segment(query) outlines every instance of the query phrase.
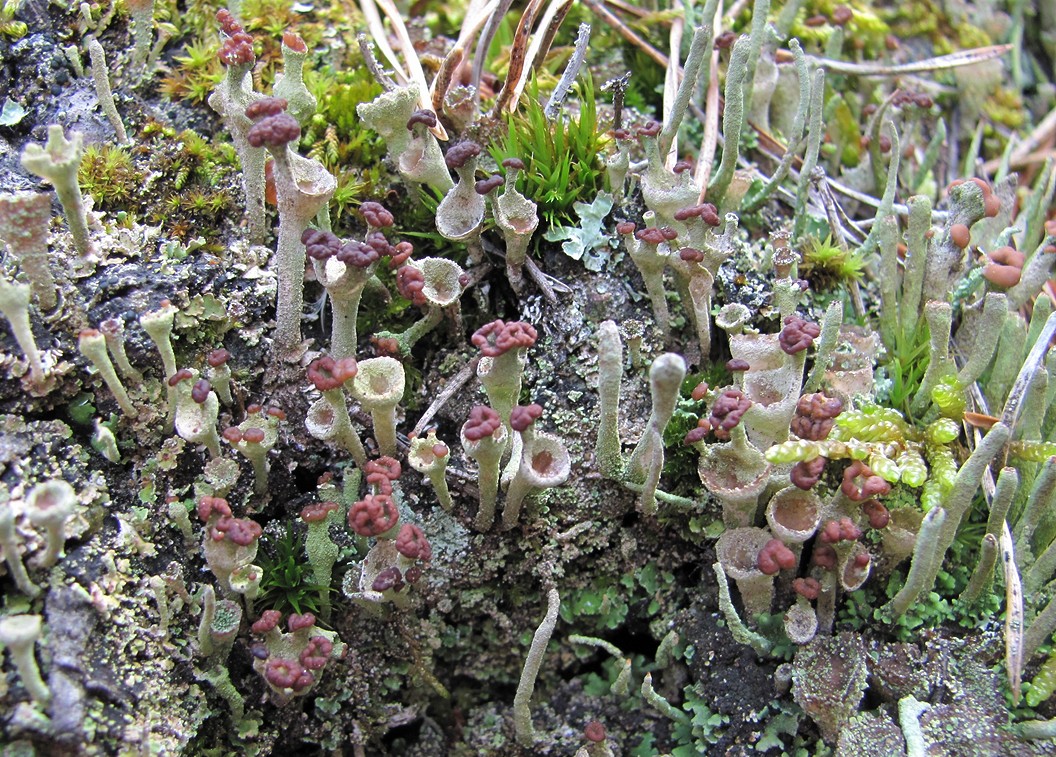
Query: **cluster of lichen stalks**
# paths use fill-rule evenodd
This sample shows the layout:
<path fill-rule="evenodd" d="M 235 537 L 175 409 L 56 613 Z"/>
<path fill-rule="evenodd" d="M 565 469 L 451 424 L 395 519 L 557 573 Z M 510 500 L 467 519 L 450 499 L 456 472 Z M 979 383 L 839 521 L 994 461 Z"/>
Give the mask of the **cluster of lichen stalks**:
<path fill-rule="evenodd" d="M 709 410 L 686 440 L 700 451 L 700 481 L 721 507 L 725 532 L 717 543 L 720 602 L 737 637 L 765 654 L 775 642 L 741 622 L 728 592 L 727 576 L 733 577 L 749 614 L 772 610 L 776 583 L 789 585 L 797 598 L 784 616 L 787 639 L 806 648 L 832 628 L 837 596 L 912 557 L 907 580 L 888 608 L 896 616 L 932 585 L 987 468 L 998 456 L 1047 461 L 1040 471 L 1004 468 L 999 476 L 971 593 L 978 597 L 990 579 L 1006 515 L 1014 522 L 1016 553 L 1028 589 L 1040 589 L 1056 566 L 1055 525 L 1044 518 L 1056 485 L 1054 420 L 1045 412 L 1056 389 L 1056 362 L 1044 354 L 1055 327 L 1048 299 L 1036 302 L 1029 324 L 1018 313 L 1033 300 L 1052 267 L 1054 229 L 1040 226 L 1046 197 L 1051 197 L 1051 166 L 1039 182 L 1039 201 L 1020 215 L 1020 252 L 1011 246 L 1012 209 L 990 185 L 977 180 L 950 185 L 943 224 L 933 228 L 930 199 L 910 198 L 905 263 L 899 263 L 899 220 L 892 213 L 900 153 L 893 127 L 887 128 L 887 188 L 866 246 L 880 251 L 880 337 L 889 351 L 923 319 L 931 336 L 928 369 L 912 402 L 914 421 L 874 402 L 874 357 L 866 340 L 855 344 L 862 358 L 854 370 L 829 368 L 842 345 L 853 344 L 838 306 L 829 308 L 819 326 L 801 315 L 803 286 L 787 236 L 773 236 L 773 304 L 783 323 L 779 333 L 758 333 L 748 308 L 728 304 L 712 319 L 713 282 L 738 245 L 738 211 L 759 205 L 790 171 L 793 148 L 767 185 L 754 194 L 734 178 L 744 119 L 766 30 L 764 9 L 759 23 L 732 47 L 723 122 L 727 145 L 711 181 L 668 159 L 682 118 L 712 56 L 712 28 L 697 28 L 669 118 L 632 132 L 618 127 L 608 170 L 613 193 L 622 199 L 637 187 L 649 212 L 616 228 L 642 278 L 661 338 L 674 342 L 666 285 L 673 280 L 696 336 L 696 356 L 708 362 L 716 325 L 726 333 L 734 384 L 717 389 L 699 386 L 692 396 Z M 343 240 L 332 233 L 326 209 L 337 182 L 322 166 L 293 149 L 315 105 L 298 74 L 308 49 L 294 34 L 284 36 L 285 75 L 270 98 L 252 90 L 253 42 L 229 12 L 220 12 L 225 78 L 211 99 L 240 156 L 250 239 L 266 241 L 265 164 L 272 161 L 279 222 L 273 265 L 278 283 L 273 355 L 281 360 L 302 357 L 301 321 L 306 257 L 330 298 L 334 315 L 329 350 L 309 364 L 306 382 L 319 393 L 303 421 L 308 431 L 354 460 L 340 492 L 330 479 L 319 483 L 319 501 L 301 511 L 309 533 L 306 550 L 316 584 L 329 587 L 338 552 L 329 530 L 344 522 L 360 537 L 374 540 L 345 594 L 369 606 L 404 608 L 433 551 L 401 494 L 397 409 L 406 388 L 403 362 L 420 339 L 447 319 L 458 339 L 464 338 L 458 302 L 472 278 L 450 259 L 414 257 L 411 243 L 390 238 L 393 215 L 373 202 L 360 208 L 367 228 L 362 239 Z M 201 549 L 223 599 L 208 585 L 201 594 L 198 640 L 203 672 L 240 720 L 244 701 L 227 676 L 225 661 L 258 595 L 262 570 L 254 564 L 261 526 L 250 517 L 236 517 L 230 501 L 240 475 L 236 461 L 224 455 L 222 440 L 249 460 L 256 494 L 266 495 L 269 462 L 285 412 L 251 405 L 240 422 L 220 430 L 220 417 L 234 418 L 228 354 L 214 349 L 197 368 L 178 367 L 171 342 L 176 307 L 165 301 L 138 321 L 162 356 L 167 426 L 211 454 L 196 487 Z M 543 408 L 520 404 L 523 367 L 538 334 L 529 323 L 495 320 L 471 335 L 481 354 L 475 370 L 490 404 L 475 406 L 460 431 L 461 451 L 477 464 L 477 505 L 451 494 L 444 476 L 452 445 L 431 433 L 413 436 L 406 461 L 427 478 L 443 508 L 489 531 L 501 496 L 503 529 L 516 527 L 527 495 L 566 482 L 572 463 L 560 438 L 534 430 Z M 444 238 L 467 244 L 473 267 L 484 263 L 479 239 L 489 210 L 505 241 L 509 283 L 520 292 L 534 265 L 524 254 L 538 222 L 534 203 L 515 189 L 519 160 L 505 162 L 506 176 L 476 181 L 481 146 L 463 140 L 442 151 L 437 136 L 448 125 L 468 122 L 443 81 L 434 111 L 421 108 L 424 93 L 413 85 L 391 86 L 359 115 L 385 139 L 400 176 L 442 192 L 435 225 Z M 680 399 L 687 358 L 672 352 L 655 357 L 649 369 L 652 410 L 638 444 L 625 456 L 620 436 L 619 398 L 625 365 L 618 324 L 598 326 L 600 423 L 595 460 L 601 473 L 638 493 L 641 512 L 654 517 L 662 506 L 700 508 L 701 504 L 663 492 L 664 431 Z M 0 197 L 0 234 L 11 247 L 28 285 L 0 278 L 0 306 L 26 356 L 30 392 L 46 395 L 52 383 L 29 328 L 31 300 L 44 312 L 62 308 L 48 254 L 49 203 L 43 194 Z M 253 662 L 277 704 L 308 693 L 346 645 L 307 614 L 292 615 L 283 634 L 278 614 L 268 610 L 251 624 Z M 82 265 L 97 253 L 76 180 L 82 138 L 51 126 L 47 145 L 26 147 L 22 164 L 55 184 Z M 122 321 L 79 332 L 78 348 L 112 392 L 129 430 L 156 398 L 125 354 Z M 406 332 L 372 334 L 379 357 L 357 360 L 359 301 L 384 257 L 395 270 L 398 291 L 424 313 Z M 548 588 L 546 617 L 535 634 L 514 703 L 516 737 L 527 747 L 533 739 L 528 703 L 561 602 L 556 588 Z M 31 653 L 41 617 L 29 615 L 5 618 L 0 632 L 33 699 L 48 699 Z M 810 75 L 798 45 L 792 44 L 801 93 L 789 144 L 797 144 L 807 122 L 821 125 L 824 75 Z M 1004 411 L 966 459 L 958 461 L 965 404 L 980 378 L 986 404 Z M 1056 624 L 1052 605 L 1040 613 L 1010 659 L 1010 672 L 1046 640 Z M 22 593 L 35 595 L 10 524 L 0 513 L 5 560 Z M 815 127 L 807 141 L 794 222 L 800 230 L 820 134 Z M 349 395 L 369 414 L 377 457 L 371 458 L 348 409 Z M 152 580 L 163 629 L 169 624 L 168 594 L 188 595 L 181 581 Z M 189 544 L 200 542 L 183 503 L 171 501 L 168 513 Z M 885 507 L 893 486 L 921 490 L 920 506 Z M 36 568 L 52 564 L 61 550 L 63 521 L 56 527 Z M 959 366 L 950 350 L 955 291 L 961 326 L 956 337 L 967 357 Z M 120 459 L 112 430 L 99 426 L 98 449 L 113 461 Z M 840 724 L 816 707 L 806 707 L 830 739 Z M 794 695 L 804 703 L 817 693 L 806 669 Z M 827 467 L 841 484 L 826 496 L 822 479 Z M 867 528 L 881 532 L 878 548 L 860 540 Z M 643 686 L 647 700 L 669 715 L 659 695 Z M 983 266 L 965 257 L 970 248 L 986 253 Z M 20 514 L 35 524 L 30 493 Z M 324 592 L 321 615 L 332 612 Z M 646 157 L 632 164 L 632 148 Z"/>

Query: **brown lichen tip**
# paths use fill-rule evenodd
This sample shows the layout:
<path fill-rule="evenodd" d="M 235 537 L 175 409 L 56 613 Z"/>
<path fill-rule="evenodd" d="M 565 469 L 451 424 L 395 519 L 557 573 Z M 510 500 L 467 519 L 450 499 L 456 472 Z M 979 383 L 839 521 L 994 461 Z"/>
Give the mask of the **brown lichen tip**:
<path fill-rule="evenodd" d="M 821 332 L 820 325 L 794 314 L 784 318 L 784 326 L 779 336 L 779 345 L 786 354 L 792 355 L 807 349 L 813 344 L 813 340 L 819 336 Z"/>
<path fill-rule="evenodd" d="M 334 502 L 319 502 L 312 503 L 301 509 L 300 516 L 305 523 L 315 523 L 324 521 L 331 512 L 336 511 L 340 506 Z"/>
<path fill-rule="evenodd" d="M 430 129 L 436 126 L 438 122 L 434 112 L 427 109 L 421 109 L 413 111 L 406 125 L 408 130 L 412 130 L 415 125 L 421 124 Z"/>
<path fill-rule="evenodd" d="M 526 406 L 517 406 L 511 411 L 510 420 L 510 425 L 516 432 L 523 432 L 529 428 L 542 415 L 543 409 L 541 405 L 533 403 Z"/>
<path fill-rule="evenodd" d="M 296 54 L 303 54 L 307 53 L 308 49 L 306 44 L 301 36 L 292 30 L 286 30 L 282 36 L 282 43 Z"/>
<path fill-rule="evenodd" d="M 607 736 L 605 726 L 598 721 L 591 721 L 584 727 L 584 736 L 589 742 L 598 743 L 604 742 Z"/>
<path fill-rule="evenodd" d="M 289 102 L 285 99 L 276 97 L 263 97 L 252 102 L 246 107 L 245 112 L 246 117 L 253 121 L 257 121 L 263 118 L 274 116 L 286 111 Z"/>
<path fill-rule="evenodd" d="M 876 474 L 862 461 L 856 460 L 844 471 L 841 491 L 850 499 L 855 502 L 861 502 L 873 497 L 887 495 L 890 491 L 890 484 Z"/>
<path fill-rule="evenodd" d="M 200 379 L 192 386 L 191 393 L 191 399 L 197 404 L 203 404 L 207 400 L 212 388 L 210 382 L 206 379 Z"/>
<path fill-rule="evenodd" d="M 268 683 L 278 689 L 297 689 L 301 680 L 307 673 L 298 661 L 279 658 L 271 658 L 266 664 L 264 677 Z"/>
<path fill-rule="evenodd" d="M 391 227 L 394 223 L 394 217 L 391 212 L 379 203 L 372 201 L 363 202 L 359 210 L 361 215 L 367 224 L 376 229 Z"/>
<path fill-rule="evenodd" d="M 964 224 L 953 224 L 950 229 L 950 238 L 954 245 L 960 249 L 965 249 L 970 243 L 971 237 L 969 228 Z"/>
<path fill-rule="evenodd" d="M 167 379 L 167 382 L 170 387 L 174 387 L 183 381 L 188 380 L 194 377 L 194 373 L 190 369 L 184 368 L 179 370 Z"/>
<path fill-rule="evenodd" d="M 660 228 L 653 227 L 649 227 L 635 232 L 635 238 L 649 245 L 658 245 L 666 241 L 668 241 L 663 232 Z"/>
<path fill-rule="evenodd" d="M 209 366 L 214 368 L 218 368 L 226 364 L 230 359 L 231 355 L 229 351 L 221 347 L 210 351 L 206 356 L 206 361 Z"/>
<path fill-rule="evenodd" d="M 392 529 L 397 523 L 399 519 L 398 510 L 391 496 L 386 494 L 368 494 L 361 500 L 355 502 L 349 510 L 348 519 L 349 526 L 360 536 L 371 537 L 376 537 Z"/>
<path fill-rule="evenodd" d="M 820 530 L 820 537 L 821 541 L 827 544 L 835 544 L 842 541 L 854 542 L 861 537 L 862 531 L 853 522 L 850 518 L 844 517 L 837 520 L 832 520 L 827 522 Z"/>
<path fill-rule="evenodd" d="M 412 301 L 415 305 L 422 306 L 426 305 L 428 301 L 424 294 L 425 278 L 424 271 L 413 265 L 404 265 L 397 270 L 396 279 L 397 291 L 405 298 Z"/>
<path fill-rule="evenodd" d="M 1002 246 L 989 253 L 988 257 L 991 262 L 984 267 L 982 275 L 993 284 L 1003 288 L 1008 288 L 1016 285 L 1020 282 L 1022 268 L 1025 262 L 1025 254 L 1009 246 Z"/>
<path fill-rule="evenodd" d="M 480 349 L 483 354 L 488 357 L 497 357 L 513 349 L 530 347 L 535 344 L 537 337 L 537 330 L 529 324 L 522 321 L 505 322 L 498 319 L 479 328 L 471 337 L 472 344 Z"/>
<path fill-rule="evenodd" d="M 262 534 L 262 527 L 256 522 L 250 519 L 245 519 L 229 517 L 222 517 L 213 527 L 212 537 L 215 541 L 223 538 L 237 545 L 245 547 L 257 541 Z"/>
<path fill-rule="evenodd" d="M 697 421 L 697 427 L 689 431 L 683 439 L 683 443 L 688 446 L 701 442 L 712 432 L 712 426 L 709 420 L 705 418 L 702 418 Z"/>
<path fill-rule="evenodd" d="M 479 155 L 482 149 L 480 144 L 470 140 L 465 140 L 454 145 L 450 148 L 445 156 L 446 165 L 453 170 L 462 168 L 471 160 Z"/>
<path fill-rule="evenodd" d="M 841 5 L 832 10 L 832 21 L 834 25 L 843 26 L 853 19 L 853 12 L 851 8 L 845 5 Z"/>
<path fill-rule="evenodd" d="M 402 575 L 397 567 L 392 566 L 379 572 L 372 584 L 372 590 L 378 592 L 393 591 L 399 593 L 405 586 Z"/>
<path fill-rule="evenodd" d="M 217 11 L 215 18 L 219 22 L 222 32 L 227 35 L 231 36 L 237 33 L 244 31 L 244 29 L 231 12 L 225 8 Z"/>
<path fill-rule="evenodd" d="M 750 370 L 750 364 L 746 360 L 734 358 L 726 362 L 725 368 L 732 373 L 743 372 Z"/>
<path fill-rule="evenodd" d="M 802 490 L 809 490 L 815 486 L 820 479 L 824 471 L 825 466 L 828 461 L 826 457 L 818 457 L 811 460 L 797 463 L 793 466 L 790 472 L 790 480 L 793 485 Z"/>
<path fill-rule="evenodd" d="M 335 256 L 341 262 L 361 269 L 365 269 L 380 259 L 381 255 L 375 246 L 356 240 L 351 240 L 343 244 Z"/>
<path fill-rule="evenodd" d="M 251 36 L 243 32 L 239 26 L 239 31 L 235 32 L 223 40 L 217 56 L 223 65 L 230 67 L 246 65 L 252 65 L 256 59 L 253 47 L 253 40 Z"/>
<path fill-rule="evenodd" d="M 718 50 L 728 49 L 732 47 L 736 41 L 737 35 L 732 31 L 728 30 L 719 34 L 714 41 L 714 47 Z"/>
<path fill-rule="evenodd" d="M 395 542 L 395 548 L 400 554 L 409 559 L 416 559 L 426 562 L 430 561 L 432 556 L 431 547 L 423 532 L 418 526 L 411 524 L 405 524 L 401 528 Z"/>
<path fill-rule="evenodd" d="M 520 171 L 525 169 L 526 165 L 522 159 L 515 157 L 510 157 L 503 160 L 501 164 L 505 169 L 516 170 Z"/>
<path fill-rule="evenodd" d="M 287 621 L 287 625 L 289 632 L 294 633 L 301 630 L 309 628 L 315 625 L 316 621 L 316 617 L 310 611 L 302 614 L 291 613 Z"/>
<path fill-rule="evenodd" d="M 398 460 L 389 456 L 381 456 L 376 459 L 368 461 L 363 471 L 369 476 L 373 474 L 381 474 L 391 481 L 395 481 L 399 479 L 402 474 L 402 467 Z"/>
<path fill-rule="evenodd" d="M 333 649 L 333 643 L 327 638 L 320 636 L 310 638 L 308 644 L 301 652 L 298 659 L 305 669 L 316 671 L 321 670 L 328 662 Z"/>
<path fill-rule="evenodd" d="M 688 160 L 678 160 L 671 169 L 676 175 L 693 170 L 693 163 Z"/>
<path fill-rule="evenodd" d="M 501 175 L 495 174 L 488 178 L 477 181 L 474 186 L 475 192 L 479 195 L 483 196 L 488 194 L 504 184 L 504 179 Z"/>
<path fill-rule="evenodd" d="M 804 578 L 797 578 L 793 580 L 792 587 L 796 594 L 812 601 L 817 599 L 821 591 L 821 583 L 816 579 L 809 576 Z"/>
<path fill-rule="evenodd" d="M 831 570 L 836 567 L 838 556 L 834 548 L 828 544 L 816 544 L 814 550 L 812 557 L 812 563 L 816 566 L 825 569 Z"/>
<path fill-rule="evenodd" d="M 358 365 L 353 357 L 349 357 L 336 360 L 328 355 L 314 360 L 309 366 L 307 372 L 308 378 L 319 391 L 328 391 L 339 388 L 347 381 L 355 377 L 358 372 Z"/>
<path fill-rule="evenodd" d="M 341 241 L 336 235 L 329 231 L 318 229 L 308 228 L 301 234 L 301 242 L 305 245 L 307 257 L 314 260 L 325 260 L 338 253 L 341 248 Z"/>
<path fill-rule="evenodd" d="M 253 125 L 247 134 L 247 140 L 251 146 L 258 147 L 278 148 L 296 140 L 300 137 L 301 131 L 300 125 L 294 117 L 285 112 L 265 117 Z"/>
<path fill-rule="evenodd" d="M 717 436 L 721 439 L 728 438 L 728 432 L 734 428 L 741 420 L 744 414 L 752 406 L 752 401 L 740 391 L 733 389 L 727 389 L 722 392 L 714 403 L 709 420 Z"/>
<path fill-rule="evenodd" d="M 791 430 L 798 438 L 814 441 L 826 439 L 834 424 L 834 419 L 842 412 L 843 406 L 842 401 L 837 398 L 830 398 L 819 392 L 801 396 L 797 403 L 795 415 L 791 422 Z"/>
<path fill-rule="evenodd" d="M 625 235 L 634 234 L 636 227 L 635 223 L 627 221 L 617 223 L 615 228 L 616 232 L 621 235 Z"/>
<path fill-rule="evenodd" d="M 871 527 L 875 529 L 881 529 L 886 527 L 890 521 L 890 513 L 886 507 L 876 499 L 870 499 L 862 503 L 861 508 L 864 514 L 867 518 Z"/>
<path fill-rule="evenodd" d="M 644 126 L 637 128 L 637 133 L 639 137 L 655 138 L 661 133 L 662 125 L 657 120 L 650 120 Z"/>
<path fill-rule="evenodd" d="M 797 564 L 796 556 L 781 540 L 774 538 L 767 542 L 757 556 L 757 566 L 762 573 L 770 576 L 775 575 L 781 571 L 795 568 Z"/>
<path fill-rule="evenodd" d="M 252 633 L 258 635 L 262 635 L 277 628 L 281 618 L 281 613 L 277 610 L 272 609 L 264 611 L 258 620 L 252 624 L 251 629 Z"/>
<path fill-rule="evenodd" d="M 502 421 L 497 412 L 488 406 L 479 405 L 471 408 L 469 417 L 461 430 L 467 440 L 476 442 L 493 435 L 502 427 Z"/>

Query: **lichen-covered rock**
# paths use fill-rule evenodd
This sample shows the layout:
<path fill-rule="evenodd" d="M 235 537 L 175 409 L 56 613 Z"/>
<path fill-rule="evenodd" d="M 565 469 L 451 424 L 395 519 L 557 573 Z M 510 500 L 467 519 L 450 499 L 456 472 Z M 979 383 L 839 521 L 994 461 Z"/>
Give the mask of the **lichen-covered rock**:
<path fill-rule="evenodd" d="M 899 726 L 888 712 L 880 710 L 875 712 L 863 712 L 852 717 L 839 733 L 836 753 L 837 757 L 897 757 L 906 753 L 905 739 Z"/>
<path fill-rule="evenodd" d="M 825 741 L 835 745 L 841 731 L 857 710 L 866 687 L 867 673 L 865 648 L 860 636 L 848 633 L 842 633 L 834 637 L 820 637 L 798 650 L 793 662 L 793 696 L 796 702 L 817 724 Z"/>

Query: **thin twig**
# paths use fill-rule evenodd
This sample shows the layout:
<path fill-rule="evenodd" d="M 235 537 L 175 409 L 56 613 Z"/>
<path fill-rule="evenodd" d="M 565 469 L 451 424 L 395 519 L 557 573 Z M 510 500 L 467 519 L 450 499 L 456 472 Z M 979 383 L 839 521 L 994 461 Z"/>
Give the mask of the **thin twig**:
<path fill-rule="evenodd" d="M 432 419 L 448 400 L 458 392 L 475 373 L 479 360 L 479 356 L 472 359 L 456 374 L 450 379 L 444 388 L 427 409 L 416 424 L 412 433 L 417 436 L 423 433 Z"/>
<path fill-rule="evenodd" d="M 891 65 L 879 63 L 857 63 L 837 60 L 816 56 L 808 56 L 816 65 L 836 73 L 864 76 L 894 76 L 911 73 L 917 73 L 944 70 L 970 65 L 992 59 L 1003 55 L 1012 49 L 1012 45 L 1002 44 L 961 51 L 942 56 L 934 57 L 910 63 Z"/>

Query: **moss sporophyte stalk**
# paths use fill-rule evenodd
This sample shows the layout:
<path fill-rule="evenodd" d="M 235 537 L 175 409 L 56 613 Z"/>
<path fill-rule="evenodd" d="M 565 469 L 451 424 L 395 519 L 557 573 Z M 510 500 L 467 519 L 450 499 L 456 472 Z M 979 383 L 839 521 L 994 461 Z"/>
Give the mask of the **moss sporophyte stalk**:
<path fill-rule="evenodd" d="M 1056 161 L 1051 156 L 1056 10 L 1015 0 L 899 6 L 874 2 L 616 3 L 303 3 L 251 0 L 228 4 L 135 0 L 124 5 L 0 3 L 0 154 L 0 255 L 0 647 L 0 745 L 11 754 L 284 754 L 552 755 L 845 754 L 1048 754 L 1056 729 L 1053 578 L 1056 571 L 1056 281 Z"/>

